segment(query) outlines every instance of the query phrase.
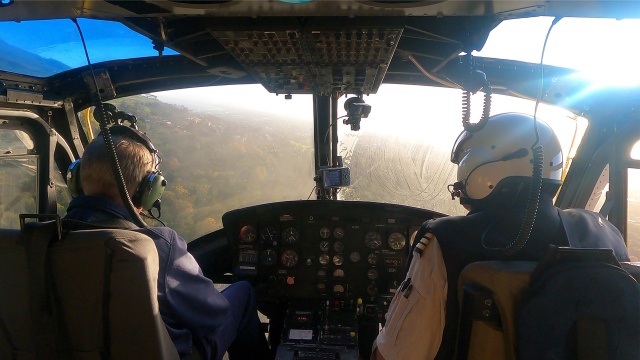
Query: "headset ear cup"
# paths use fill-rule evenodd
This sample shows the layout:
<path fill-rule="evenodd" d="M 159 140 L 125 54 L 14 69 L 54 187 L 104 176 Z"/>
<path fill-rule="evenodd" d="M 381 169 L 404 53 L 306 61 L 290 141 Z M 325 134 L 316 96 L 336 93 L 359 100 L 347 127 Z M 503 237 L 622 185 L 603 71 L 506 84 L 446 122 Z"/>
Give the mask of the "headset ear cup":
<path fill-rule="evenodd" d="M 151 210 L 157 202 L 161 199 L 167 183 L 161 172 L 156 170 L 149 173 L 141 183 L 138 189 L 131 200 L 136 207 L 141 207 L 146 210 Z"/>
<path fill-rule="evenodd" d="M 66 179 L 67 186 L 72 196 L 75 197 L 83 194 L 82 190 L 80 178 L 80 158 L 71 164 L 68 169 Z"/>

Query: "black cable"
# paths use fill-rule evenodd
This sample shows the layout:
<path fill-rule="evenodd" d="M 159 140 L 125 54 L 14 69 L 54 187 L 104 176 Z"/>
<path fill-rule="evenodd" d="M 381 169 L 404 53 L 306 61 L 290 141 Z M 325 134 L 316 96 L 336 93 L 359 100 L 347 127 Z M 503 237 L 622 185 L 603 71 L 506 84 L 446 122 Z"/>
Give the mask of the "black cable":
<path fill-rule="evenodd" d="M 317 186 L 314 186 L 307 199 L 308 201 L 315 190 L 316 190 Z"/>
<path fill-rule="evenodd" d="M 544 57 L 549 37 L 552 29 L 561 19 L 561 17 L 555 17 L 547 31 L 543 45 L 540 61 L 540 81 L 537 94 L 533 117 L 534 123 L 534 130 L 536 138 L 535 142 L 531 145 L 532 157 L 532 177 L 529 189 L 523 222 L 516 238 L 513 242 L 506 246 L 505 251 L 506 255 L 513 255 L 520 251 L 526 244 L 530 237 L 537 217 L 539 202 L 543 179 L 544 153 L 543 146 L 538 145 L 540 139 L 537 124 L 537 113 L 540 101 L 541 101 L 544 83 Z"/>
<path fill-rule="evenodd" d="M 490 115 L 492 99 L 492 92 L 491 85 L 487 79 L 485 74 L 480 71 L 476 71 L 471 74 L 476 77 L 472 82 L 482 84 L 480 88 L 484 91 L 483 110 L 480 121 L 474 124 L 470 123 L 471 111 L 471 91 L 467 90 L 463 90 L 462 109 L 463 116 L 462 117 L 462 122 L 464 130 L 474 133 L 480 131 L 485 126 L 486 122 Z"/>
<path fill-rule="evenodd" d="M 463 127 L 467 127 L 470 122 L 471 106 L 471 92 L 467 90 L 465 91 L 463 90 L 462 108 L 462 112 L 463 116 L 462 117 Z"/>
<path fill-rule="evenodd" d="M 542 186 L 544 154 L 542 146 L 538 145 L 533 148 L 533 171 L 531 183 L 529 189 L 527 200 L 527 207 L 525 211 L 525 215 L 522 226 L 521 226 L 516 239 L 505 248 L 505 253 L 508 255 L 513 255 L 520 251 L 526 244 L 531 234 L 536 220 Z"/>
<path fill-rule="evenodd" d="M 148 214 L 142 213 L 141 214 L 143 217 L 150 218 L 157 221 L 162 224 L 162 226 L 166 227 L 166 224 L 161 220 L 160 219 L 161 214 L 159 209 L 159 214 L 156 218 L 155 214 L 154 216 L 151 210 L 148 210 Z"/>
<path fill-rule="evenodd" d="M 85 40 L 77 19 L 73 18 L 71 20 L 77 27 L 83 46 L 87 62 L 89 66 L 92 75 L 92 79 L 95 87 L 95 92 L 91 92 L 93 98 L 95 96 L 94 102 L 102 115 L 98 122 L 101 130 L 107 151 L 115 181 L 118 187 L 120 195 L 127 210 L 137 226 L 142 227 L 149 227 L 142 219 L 137 211 L 136 211 L 126 187 L 124 178 L 118 161 L 114 144 L 108 126 L 108 114 L 104 107 L 97 83 L 93 66 L 90 60 Z"/>

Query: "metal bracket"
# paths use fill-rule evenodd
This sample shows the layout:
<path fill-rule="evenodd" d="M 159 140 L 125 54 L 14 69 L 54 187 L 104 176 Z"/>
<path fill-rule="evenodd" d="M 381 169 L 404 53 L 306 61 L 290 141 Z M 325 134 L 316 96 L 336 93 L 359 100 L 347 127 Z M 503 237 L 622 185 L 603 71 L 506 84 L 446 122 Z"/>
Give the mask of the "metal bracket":
<path fill-rule="evenodd" d="M 68 98 L 64 100 L 64 107 L 66 114 L 74 145 L 80 157 L 82 156 L 84 149 L 83 145 L 81 141 L 77 121 L 76 114 L 71 99 Z"/>
<path fill-rule="evenodd" d="M 25 228 L 27 219 L 36 219 L 39 223 L 42 220 L 48 220 L 48 222 L 55 222 L 56 224 L 58 240 L 62 239 L 62 233 L 61 220 L 59 214 L 19 214 L 20 229 L 23 233 Z"/>
<path fill-rule="evenodd" d="M 105 69 L 95 69 L 92 73 L 92 71 L 83 72 L 82 76 L 85 82 L 92 93 L 97 93 L 102 101 L 109 100 L 115 98 L 116 94 L 115 90 L 111 81 L 108 71 Z M 96 91 L 96 84 L 98 88 Z"/>
<path fill-rule="evenodd" d="M 40 93 L 21 90 L 7 89 L 6 101 L 10 103 L 30 104 L 57 107 L 61 107 L 61 102 L 57 101 L 44 100 L 42 94 Z"/>

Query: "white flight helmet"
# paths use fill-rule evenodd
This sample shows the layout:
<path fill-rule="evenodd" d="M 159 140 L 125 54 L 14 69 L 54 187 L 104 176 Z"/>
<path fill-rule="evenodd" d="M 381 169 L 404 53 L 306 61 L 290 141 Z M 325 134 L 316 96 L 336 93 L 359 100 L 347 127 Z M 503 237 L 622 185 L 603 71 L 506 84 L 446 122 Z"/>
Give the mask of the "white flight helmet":
<path fill-rule="evenodd" d="M 451 161 L 458 165 L 457 177 L 458 182 L 453 185 L 452 195 L 461 195 L 473 201 L 486 199 L 494 190 L 503 186 L 511 180 L 528 180 L 532 177 L 533 169 L 533 154 L 531 147 L 536 141 L 536 126 L 539 139 L 537 145 L 542 145 L 544 157 L 542 165 L 542 174 L 543 180 L 551 180 L 560 185 L 563 166 L 563 156 L 560 144 L 552 129 L 545 123 L 538 119 L 534 128 L 534 118 L 528 115 L 516 113 L 506 113 L 492 116 L 486 119 L 485 124 L 473 124 L 477 128 L 463 131 L 458 137 L 452 150 Z"/>

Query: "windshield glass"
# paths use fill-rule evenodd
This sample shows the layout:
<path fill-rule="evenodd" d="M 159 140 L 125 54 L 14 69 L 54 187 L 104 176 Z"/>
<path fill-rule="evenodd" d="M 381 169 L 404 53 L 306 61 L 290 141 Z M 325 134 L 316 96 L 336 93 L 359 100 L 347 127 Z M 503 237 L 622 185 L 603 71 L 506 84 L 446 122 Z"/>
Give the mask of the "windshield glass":
<path fill-rule="evenodd" d="M 546 45 L 544 60 L 544 64 L 574 69 L 580 72 L 580 76 L 599 85 L 633 86 L 640 83 L 640 70 L 633 55 L 640 53 L 640 43 L 631 40 L 635 35 L 640 33 L 640 19 L 607 19 L 561 18 L 552 29 Z M 554 18 L 550 17 L 536 17 L 521 19 L 507 20 L 498 25 L 491 33 L 482 51 L 473 53 L 478 56 L 536 63 L 540 62 L 545 38 Z"/>
<path fill-rule="evenodd" d="M 256 204 L 288 200 L 315 199 L 312 99 L 311 95 L 294 95 L 291 100 L 269 93 L 258 85 L 241 85 L 169 91 L 112 101 L 121 110 L 136 114 L 141 129 L 147 132 L 162 156 L 161 169 L 169 184 L 162 201 L 162 220 L 186 239 L 193 239 L 222 226 L 221 217 L 227 211 Z M 465 214 L 464 208 L 451 198 L 446 186 L 456 181 L 456 166 L 449 161 L 451 146 L 461 130 L 461 92 L 457 90 L 404 85 L 382 85 L 378 93 L 364 98 L 372 107 L 371 115 L 361 121 L 361 131 L 353 131 L 338 119 L 339 149 L 345 165 L 351 168 L 351 186 L 341 189 L 339 199 L 398 203 L 455 215 Z M 554 127 L 561 140 L 566 158 L 576 146 L 584 129 L 585 121 L 564 110 L 541 105 L 537 116 Z M 535 102 L 494 95 L 492 113 L 515 111 L 533 114 Z M 472 121 L 478 121 L 482 108 L 482 98 L 480 94 L 472 100 Z M 342 98 L 339 105 L 339 116 L 345 115 Z"/>
<path fill-rule="evenodd" d="M 0 22 L 0 70 L 41 77 L 46 77 L 70 69 L 87 65 L 85 53 L 77 27 L 70 19 L 59 19 L 49 20 L 14 22 Z M 158 51 L 154 50 L 151 40 L 137 33 L 118 22 L 86 19 L 77 19 L 84 36 L 91 62 L 95 63 L 112 60 L 151 56 L 158 56 Z M 164 55 L 177 54 L 173 50 L 165 48 Z"/>

